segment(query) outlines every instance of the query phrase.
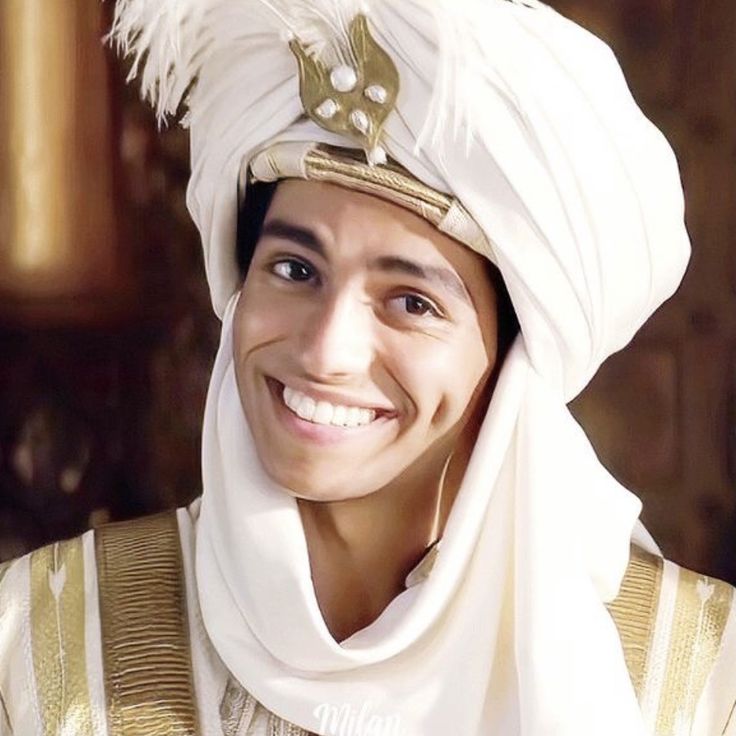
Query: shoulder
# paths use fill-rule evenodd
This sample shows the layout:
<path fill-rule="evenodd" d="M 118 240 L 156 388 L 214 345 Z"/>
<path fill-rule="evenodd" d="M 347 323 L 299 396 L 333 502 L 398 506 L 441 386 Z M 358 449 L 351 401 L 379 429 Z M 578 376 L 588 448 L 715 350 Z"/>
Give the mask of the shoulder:
<path fill-rule="evenodd" d="M 59 690 L 54 685 L 64 673 L 60 667 L 60 651 L 85 651 L 84 622 L 89 603 L 88 592 L 89 578 L 85 571 L 92 552 L 90 533 L 42 547 L 0 567 L 0 714 L 16 733 L 41 733 L 41 714 L 36 695 L 48 684 L 48 691 Z M 70 658 L 66 661 L 76 670 L 83 669 L 83 658 Z"/>
<path fill-rule="evenodd" d="M 646 721 L 655 734 L 688 733 L 708 735 L 730 733 L 725 730 L 736 698 L 736 623 L 734 587 L 724 582 L 689 570 L 632 546 L 631 558 L 618 597 L 608 606 L 620 635 L 627 665 Z"/>
<path fill-rule="evenodd" d="M 25 632 L 29 602 L 26 592 L 28 577 L 28 556 L 0 563 L 0 734 L 12 733 L 11 728 L 10 706 L 16 698 L 16 693 L 11 691 L 12 684 L 19 679 L 27 679 L 29 671 L 27 658 L 24 654 L 25 647 L 29 642 Z"/>
<path fill-rule="evenodd" d="M 85 725 L 84 733 L 96 733 L 95 723 L 105 718 L 105 710 L 114 706 L 122 713 L 135 701 L 136 687 L 142 684 L 172 707 L 171 717 L 183 709 L 182 723 L 192 721 L 192 702 L 182 705 L 175 700 L 189 685 L 189 655 L 185 588 L 178 512 L 173 511 L 124 522 L 109 524 L 72 539 L 50 544 L 0 567 L 0 735 L 11 727 L 14 733 L 43 733 L 43 722 L 63 723 L 72 718 Z M 148 670 L 141 663 L 157 661 L 149 682 L 141 673 Z M 107 703 L 104 692 L 113 692 L 115 702 Z"/>
<path fill-rule="evenodd" d="M 14 560 L 0 563 L 0 650 L 31 623 L 31 619 L 51 604 L 68 602 L 71 596 L 84 596 L 86 587 L 85 568 L 85 558 L 90 556 L 91 548 L 90 533 L 44 546 Z M 0 655 L 0 662 L 4 661 Z"/>

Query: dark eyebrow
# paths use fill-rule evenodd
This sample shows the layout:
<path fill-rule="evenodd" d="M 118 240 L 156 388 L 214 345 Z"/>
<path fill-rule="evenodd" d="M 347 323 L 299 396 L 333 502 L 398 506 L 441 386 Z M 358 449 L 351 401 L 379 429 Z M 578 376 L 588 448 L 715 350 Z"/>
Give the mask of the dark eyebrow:
<path fill-rule="evenodd" d="M 444 267 L 422 264 L 397 256 L 380 256 L 369 263 L 369 269 L 385 272 L 398 272 L 410 275 L 442 287 L 472 307 L 472 302 L 465 286 L 453 271 Z M 261 237 L 269 236 L 289 240 L 307 248 L 327 259 L 325 247 L 319 237 L 310 229 L 289 223 L 281 219 L 276 218 L 265 222 L 261 232 Z"/>
<path fill-rule="evenodd" d="M 261 229 L 260 237 L 264 237 L 269 236 L 292 241 L 305 247 L 315 252 L 326 259 L 326 251 L 322 242 L 316 234 L 310 229 L 292 224 L 280 219 L 276 218 L 266 222 Z"/>
<path fill-rule="evenodd" d="M 442 287 L 470 306 L 473 306 L 469 295 L 464 285 L 454 272 L 443 267 L 421 264 L 396 256 L 381 256 L 370 263 L 370 269 L 386 272 L 399 272 L 411 275 Z"/>

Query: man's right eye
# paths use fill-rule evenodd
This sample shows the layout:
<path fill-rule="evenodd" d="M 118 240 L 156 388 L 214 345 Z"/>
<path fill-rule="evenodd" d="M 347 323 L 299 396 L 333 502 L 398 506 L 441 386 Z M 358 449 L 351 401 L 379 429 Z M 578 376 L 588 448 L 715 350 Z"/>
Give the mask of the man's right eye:
<path fill-rule="evenodd" d="M 284 280 L 301 282 L 309 280 L 314 274 L 314 269 L 308 264 L 296 259 L 291 258 L 287 259 L 282 259 L 273 263 L 271 267 L 272 272 Z"/>

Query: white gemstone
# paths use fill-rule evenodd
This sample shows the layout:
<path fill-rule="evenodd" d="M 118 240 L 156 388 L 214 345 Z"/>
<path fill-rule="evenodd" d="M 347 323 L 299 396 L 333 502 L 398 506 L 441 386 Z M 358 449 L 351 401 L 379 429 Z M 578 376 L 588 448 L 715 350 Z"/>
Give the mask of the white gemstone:
<path fill-rule="evenodd" d="M 339 109 L 339 105 L 335 100 L 328 98 L 323 101 L 315 110 L 316 114 L 323 119 L 332 119 Z"/>
<path fill-rule="evenodd" d="M 370 100 L 378 104 L 383 104 L 387 101 L 388 93 L 384 87 L 376 84 L 377 85 L 371 85 L 365 89 L 364 94 Z"/>
<path fill-rule="evenodd" d="M 382 165 L 386 164 L 387 160 L 387 155 L 385 150 L 380 146 L 376 146 L 369 151 L 367 156 L 368 162 L 371 166 L 376 165 Z"/>
<path fill-rule="evenodd" d="M 330 80 L 334 89 L 343 93 L 352 91 L 357 83 L 357 75 L 354 69 L 347 65 L 341 65 L 332 69 L 330 76 Z"/>
<path fill-rule="evenodd" d="M 362 110 L 357 110 L 351 111 L 350 120 L 353 126 L 364 135 L 368 133 L 370 129 L 370 120 L 367 114 Z"/>

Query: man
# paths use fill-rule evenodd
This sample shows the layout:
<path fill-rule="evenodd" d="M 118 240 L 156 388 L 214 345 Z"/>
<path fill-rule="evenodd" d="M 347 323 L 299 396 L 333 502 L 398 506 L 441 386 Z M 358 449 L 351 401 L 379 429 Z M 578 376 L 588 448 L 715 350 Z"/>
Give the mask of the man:
<path fill-rule="evenodd" d="M 637 518 L 641 504 L 603 470 L 565 405 L 586 384 L 605 357 L 621 347 L 679 283 L 689 253 L 678 170 L 669 146 L 637 108 L 607 47 L 539 2 L 318 2 L 221 0 L 161 3 L 129 0 L 119 3 L 114 34 L 142 67 L 143 87 L 165 115 L 188 89 L 193 171 L 187 201 L 201 233 L 214 306 L 224 323 L 203 423 L 203 497 L 189 509 L 97 531 L 34 553 L 4 569 L 0 590 L 0 684 L 8 733 L 367 734 L 729 734 L 736 691 L 736 629 L 732 588 L 663 560 Z M 236 253 L 237 213 L 242 200 L 241 223 L 261 219 Z M 503 343 L 513 335 L 506 288 L 521 328 L 509 351 Z"/>

